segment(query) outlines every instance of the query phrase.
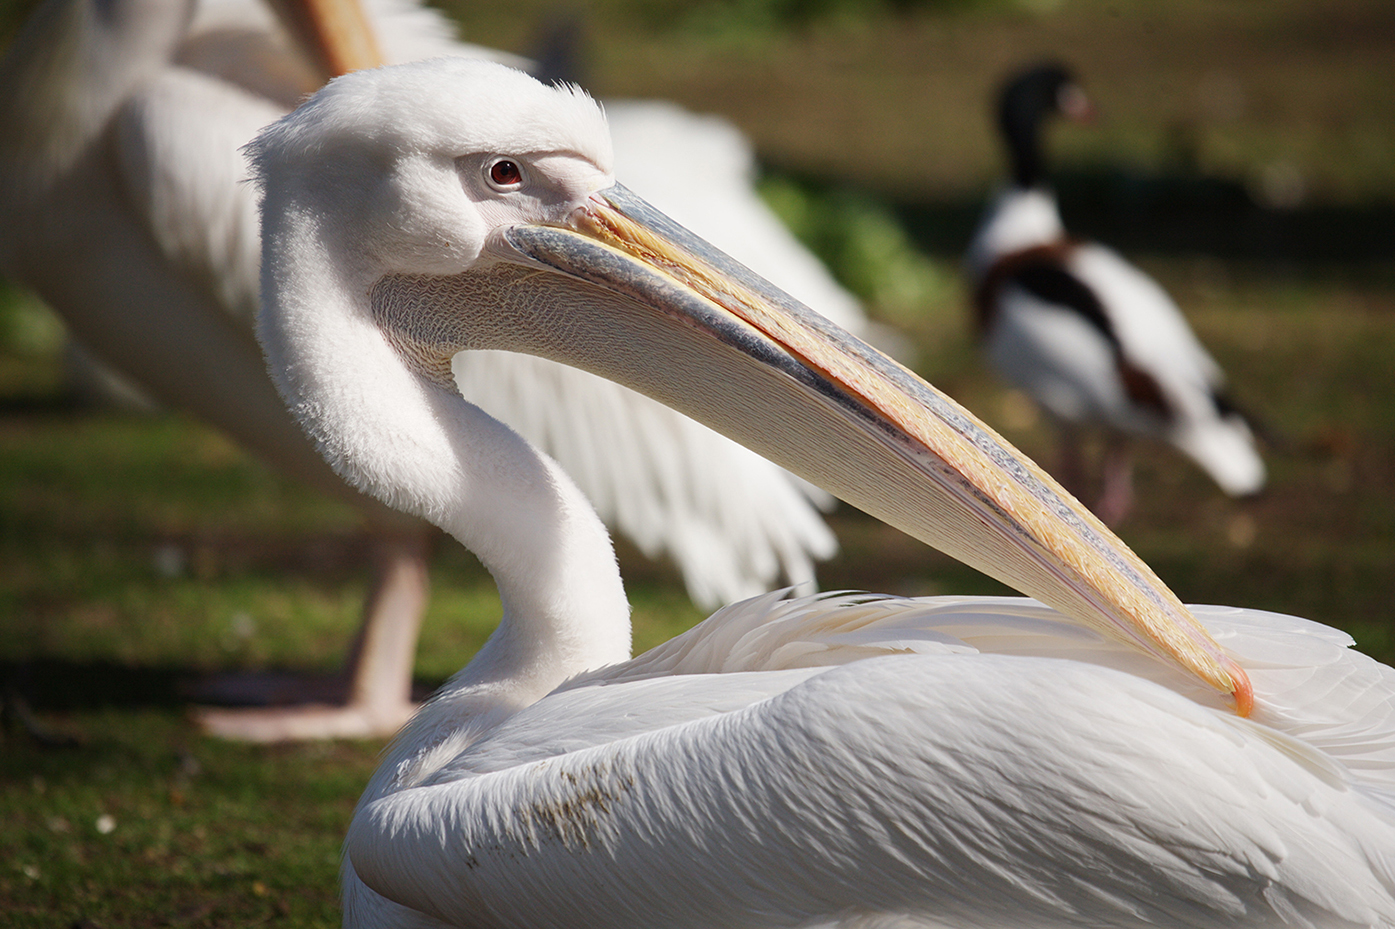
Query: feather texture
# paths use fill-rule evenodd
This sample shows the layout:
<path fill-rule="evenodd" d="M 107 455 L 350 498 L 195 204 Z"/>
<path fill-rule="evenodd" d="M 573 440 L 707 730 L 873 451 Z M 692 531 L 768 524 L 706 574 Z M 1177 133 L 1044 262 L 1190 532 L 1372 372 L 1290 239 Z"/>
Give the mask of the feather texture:
<path fill-rule="evenodd" d="M 492 728 L 431 771 L 414 767 L 411 782 L 370 788 L 348 841 L 348 861 L 367 884 L 424 913 L 472 915 L 468 925 L 795 925 L 833 911 L 881 912 L 889 924 L 967 927 L 1082 925 L 1143 926 L 1379 926 L 1395 918 L 1395 672 L 1354 651 L 1342 632 L 1293 617 L 1234 608 L 1195 607 L 1196 615 L 1252 673 L 1259 710 L 1254 720 L 1238 720 L 1207 695 L 1126 647 L 1104 641 L 1034 601 L 1011 598 L 902 599 L 847 595 L 789 601 L 773 595 L 727 608 L 684 635 L 630 662 L 584 676 Z M 402 738 L 403 746 L 441 710 L 430 705 Z M 860 917 L 825 925 L 864 925 Z"/>

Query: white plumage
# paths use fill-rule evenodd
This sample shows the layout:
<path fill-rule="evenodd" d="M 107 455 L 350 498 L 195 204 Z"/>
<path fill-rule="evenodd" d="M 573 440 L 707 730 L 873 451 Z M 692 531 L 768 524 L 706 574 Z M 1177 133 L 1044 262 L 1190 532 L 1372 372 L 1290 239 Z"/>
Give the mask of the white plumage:
<path fill-rule="evenodd" d="M 358 876 L 399 902 L 458 926 L 792 925 L 982 927 L 1013 926 L 1389 926 L 1395 835 L 1395 757 L 1391 750 L 1395 674 L 1352 650 L 1330 628 L 1271 613 L 1200 607 L 1196 615 L 1254 675 L 1258 718 L 1243 721 L 1133 652 L 1098 639 L 1033 601 L 1009 598 L 776 601 L 728 607 L 663 650 L 565 686 L 472 741 L 470 730 L 395 783 L 374 783 L 348 837 L 348 855 Z M 376 925 L 378 900 L 349 877 L 347 925 Z M 423 716 L 403 738 L 425 740 L 430 717 Z"/>
<path fill-rule="evenodd" d="M 1033 465 L 929 386 L 755 279 L 614 184 L 604 122 L 588 99 L 495 66 L 453 61 L 361 72 L 339 80 L 261 136 L 253 148 L 264 190 L 266 301 L 259 330 L 285 400 L 347 480 L 437 523 L 481 557 L 500 585 L 504 619 L 484 648 L 410 722 L 366 790 L 345 843 L 346 926 L 910 926 L 995 928 L 1009 926 L 1388 926 L 1395 922 L 1395 672 L 1353 651 L 1343 634 L 1299 619 L 1225 608 L 1198 609 L 1218 646 L 1122 544 Z M 443 363 L 461 348 L 535 351 L 623 379 L 718 426 L 858 505 L 1063 609 L 1014 598 L 899 599 L 847 594 L 786 601 L 778 593 L 726 608 L 675 640 L 628 662 L 629 615 L 604 529 L 559 466 L 457 394 Z"/>
<path fill-rule="evenodd" d="M 347 710 L 208 715 L 215 732 L 250 738 L 388 735 L 405 721 L 416 633 L 426 598 L 424 527 L 347 490 L 303 439 L 269 385 L 249 327 L 258 306 L 259 241 L 255 197 L 239 150 L 260 127 L 283 115 L 322 79 L 266 8 L 249 0 L 126 0 L 104 5 L 81 0 L 52 0 L 39 10 L 0 66 L 7 98 L 0 102 L 0 270 L 33 289 L 59 313 L 76 339 L 167 405 L 193 411 L 284 471 L 352 502 L 379 536 L 383 565 L 349 669 Z M 708 607 L 813 577 L 813 560 L 830 556 L 836 545 L 804 488 L 757 456 L 629 390 L 548 361 L 484 352 L 462 360 L 455 370 L 463 392 L 563 460 L 603 515 L 651 557 L 672 556 L 696 601 Z M 653 168 L 643 180 L 651 197 L 681 214 L 702 207 L 681 172 L 707 155 L 704 184 L 728 209 L 740 204 L 749 223 L 725 244 L 795 292 L 842 312 L 844 324 L 857 326 L 861 310 L 761 204 L 750 183 L 751 155 L 731 126 L 657 104 L 623 103 L 611 118 L 625 133 L 621 151 L 662 149 L 662 157 L 629 156 Z M 371 10 L 376 39 L 390 61 L 461 54 L 521 60 L 457 42 L 439 13 L 405 0 L 377 0 Z M 679 152 L 688 159 L 666 175 L 662 166 Z"/>
<path fill-rule="evenodd" d="M 1194 335 L 1174 301 L 1153 280 L 1102 245 L 1071 239 L 1062 224 L 1053 194 L 1046 186 L 1039 138 L 1040 124 L 1053 113 L 1081 114 L 1085 97 L 1064 69 L 1049 64 L 1031 69 L 1009 82 L 1001 97 L 999 117 L 1013 163 L 1014 182 L 990 207 L 970 247 L 967 262 L 974 285 L 978 324 L 989 360 L 1002 376 L 1022 389 L 1062 424 L 1100 426 L 1120 437 L 1154 437 L 1171 443 L 1203 467 L 1226 493 L 1238 496 L 1257 492 L 1265 482 L 1265 470 L 1247 422 L 1226 398 L 1222 371 Z M 1121 460 L 1106 472 L 1106 489 L 1099 509 L 1108 522 L 1122 517 L 1132 501 L 1127 465 Z"/>

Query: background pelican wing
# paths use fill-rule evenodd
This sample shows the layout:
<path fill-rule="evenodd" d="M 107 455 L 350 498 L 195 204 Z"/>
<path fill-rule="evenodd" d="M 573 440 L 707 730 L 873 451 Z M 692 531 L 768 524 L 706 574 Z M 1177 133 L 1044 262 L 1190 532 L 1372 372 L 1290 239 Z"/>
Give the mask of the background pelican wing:
<path fill-rule="evenodd" d="M 698 603 L 711 606 L 759 593 L 780 582 L 798 584 L 814 580 L 813 559 L 830 557 L 837 544 L 804 491 L 787 472 L 702 425 L 634 391 L 578 369 L 528 355 L 497 351 L 468 351 L 456 355 L 452 372 L 463 396 L 517 430 L 559 461 L 607 522 L 633 540 L 650 558 L 670 554 L 683 574 L 689 593 Z"/>
<path fill-rule="evenodd" d="M 266 98 L 194 69 L 175 67 L 166 70 L 122 106 L 115 123 L 116 151 L 126 194 L 171 268 L 191 277 L 214 296 L 216 304 L 251 328 L 259 302 L 260 228 L 257 191 L 251 183 L 240 148 L 265 124 L 284 115 L 284 109 Z M 196 113 L 216 113 L 217 119 L 191 119 Z M 199 165 L 197 172 L 184 169 L 189 165 Z"/>
<path fill-rule="evenodd" d="M 80 342 L 161 401 L 195 410 L 291 473 L 364 506 L 376 521 L 400 528 L 408 523 L 343 488 L 305 444 L 264 382 L 264 364 L 250 331 L 258 300 L 260 236 L 257 197 L 240 150 L 260 128 L 285 114 L 320 83 L 316 68 L 290 41 L 268 6 L 251 0 L 211 0 L 190 5 L 187 29 L 175 6 L 158 11 L 164 32 L 141 26 L 145 8 L 120 11 L 137 37 L 121 47 L 124 64 L 114 76 L 45 64 L 43 42 L 24 52 L 44 66 L 27 67 L 22 54 L 8 63 L 35 85 L 8 122 L 17 138 L 38 137 L 67 118 L 97 142 L 50 133 L 92 161 L 70 180 L 53 159 L 33 159 L 45 172 L 41 180 L 27 179 L 28 153 L 15 151 L 9 177 L 17 198 L 53 188 L 43 206 L 45 228 L 6 269 L 54 304 Z M 464 392 L 558 458 L 615 528 L 651 557 L 671 556 L 696 602 L 708 608 L 787 583 L 812 581 L 813 561 L 831 556 L 837 545 L 817 510 L 830 499 L 767 462 L 665 407 L 583 373 L 531 359 L 476 358 L 459 367 Z M 819 297 L 855 323 L 862 318 L 856 303 L 777 222 L 752 191 L 750 151 L 732 127 L 666 106 L 630 103 L 617 106 L 616 124 L 626 128 L 627 163 L 649 165 L 646 144 L 687 156 L 675 169 L 647 170 L 647 185 L 663 199 L 691 204 L 689 170 L 699 164 L 726 204 L 743 204 L 737 247 L 749 252 L 773 236 L 782 279 L 806 274 Z M 451 24 L 437 11 L 406 0 L 371 0 L 367 12 L 389 62 L 444 55 L 481 57 L 525 67 L 525 59 L 457 41 Z M 75 2 L 52 13 L 80 23 L 91 14 L 86 3 Z M 77 32 L 98 48 L 109 38 L 90 23 Z M 190 378 L 225 382 L 190 386 Z"/>

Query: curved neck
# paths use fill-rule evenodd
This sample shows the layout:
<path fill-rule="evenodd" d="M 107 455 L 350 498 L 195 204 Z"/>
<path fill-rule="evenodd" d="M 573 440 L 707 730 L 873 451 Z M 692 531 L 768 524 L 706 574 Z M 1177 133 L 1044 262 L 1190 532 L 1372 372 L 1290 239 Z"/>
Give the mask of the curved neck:
<path fill-rule="evenodd" d="M 266 212 L 263 303 L 259 334 L 283 397 L 328 462 L 348 481 L 395 508 L 421 516 L 454 536 L 478 557 L 498 584 L 505 611 L 499 627 L 458 683 L 486 683 L 504 700 L 527 703 L 580 671 L 627 658 L 630 650 L 629 612 L 609 536 L 585 498 L 558 466 L 505 426 L 446 387 L 411 369 L 374 322 L 367 295 L 377 271 L 316 220 L 314 211 L 291 208 Z"/>
<path fill-rule="evenodd" d="M 1007 145 L 1014 185 L 1025 190 L 1046 184 L 1046 169 L 1041 144 L 1042 127 L 1047 115 L 1046 109 L 1032 101 L 1018 97 L 1005 100 L 999 112 L 999 126 Z"/>

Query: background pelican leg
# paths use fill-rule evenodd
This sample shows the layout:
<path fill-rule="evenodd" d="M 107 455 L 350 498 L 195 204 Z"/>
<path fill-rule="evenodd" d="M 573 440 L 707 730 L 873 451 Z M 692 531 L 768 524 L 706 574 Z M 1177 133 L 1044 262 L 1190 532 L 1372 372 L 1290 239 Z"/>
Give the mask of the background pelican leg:
<path fill-rule="evenodd" d="M 1134 506 L 1133 463 L 1129 440 L 1121 436 L 1113 436 L 1107 439 L 1103 455 L 1102 486 L 1094 511 L 1107 525 L 1114 526 L 1123 520 Z"/>
<path fill-rule="evenodd" d="M 197 719 L 208 732 L 223 737 L 263 743 L 311 738 L 383 738 L 392 736 L 418 709 L 411 692 L 416 643 L 429 594 L 428 561 L 431 537 L 425 532 L 384 534 L 375 538 L 375 563 L 373 585 L 365 604 L 363 619 L 342 669 L 326 683 L 319 703 L 253 708 L 225 708 L 203 707 L 194 711 Z M 287 687 L 288 696 L 304 700 L 307 694 L 303 686 Z"/>

